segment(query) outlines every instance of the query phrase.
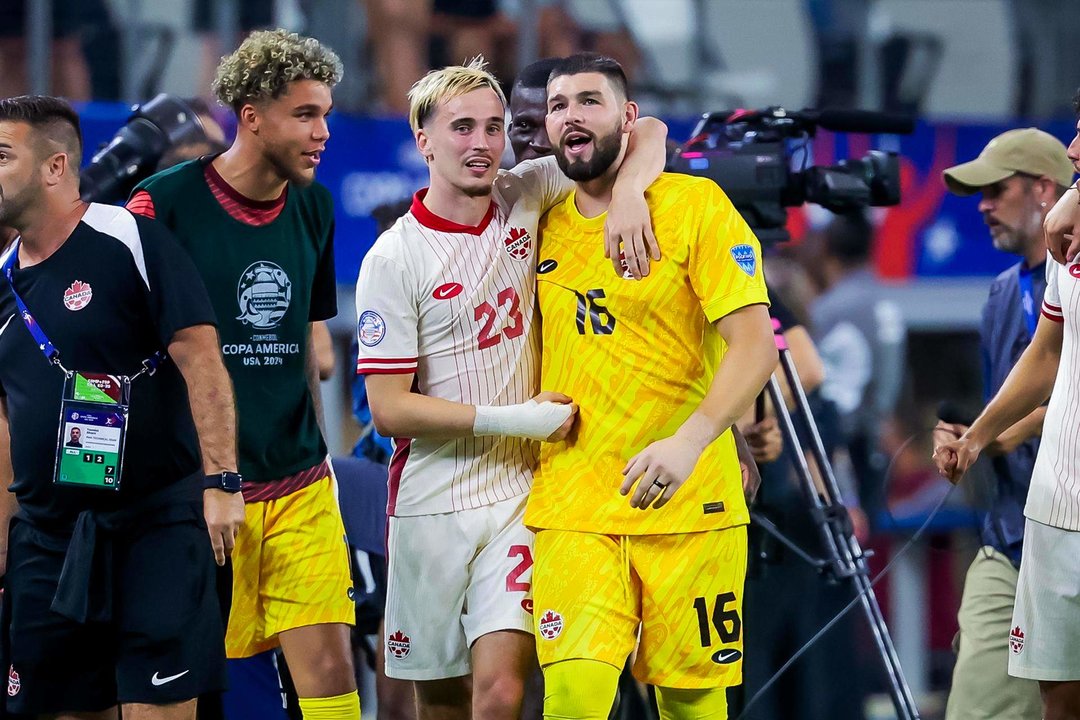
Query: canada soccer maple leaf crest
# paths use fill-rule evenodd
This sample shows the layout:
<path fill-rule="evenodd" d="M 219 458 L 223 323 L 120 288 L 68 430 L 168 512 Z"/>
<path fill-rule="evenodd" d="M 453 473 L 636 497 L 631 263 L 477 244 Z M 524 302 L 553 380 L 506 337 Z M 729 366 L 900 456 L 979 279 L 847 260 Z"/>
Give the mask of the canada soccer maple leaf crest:
<path fill-rule="evenodd" d="M 395 658 L 402 659 L 408 656 L 411 650 L 411 639 L 400 630 L 396 631 L 387 638 L 387 649 Z"/>
<path fill-rule="evenodd" d="M 1020 654 L 1023 649 L 1025 641 L 1025 635 L 1018 625 L 1010 633 L 1010 648 L 1013 654 Z"/>
<path fill-rule="evenodd" d="M 526 260 L 529 255 L 531 247 L 531 237 L 527 230 L 523 228 L 512 228 L 504 242 L 505 249 L 510 256 L 518 260 Z"/>
<path fill-rule="evenodd" d="M 77 311 L 82 309 L 92 300 L 92 289 L 90 285 L 80 280 L 75 280 L 67 290 L 65 290 L 63 301 L 66 308 L 72 311 Z"/>
<path fill-rule="evenodd" d="M 557 612 L 553 610 L 547 610 L 540 619 L 539 626 L 540 635 L 547 640 L 555 639 L 561 633 L 564 624 L 562 616 Z"/>

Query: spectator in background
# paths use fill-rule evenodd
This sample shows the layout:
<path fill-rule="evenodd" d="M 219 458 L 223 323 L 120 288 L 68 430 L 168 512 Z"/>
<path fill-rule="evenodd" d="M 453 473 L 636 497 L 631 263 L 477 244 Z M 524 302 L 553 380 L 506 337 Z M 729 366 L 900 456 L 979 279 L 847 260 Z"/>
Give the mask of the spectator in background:
<path fill-rule="evenodd" d="M 237 9 L 236 26 L 237 36 L 232 38 L 222 38 L 217 35 L 218 18 L 220 13 L 219 6 L 225 4 L 211 0 L 194 0 L 192 7 L 192 28 L 201 38 L 202 51 L 199 71 L 198 92 L 201 97 L 212 98 L 211 86 L 217 66 L 222 56 L 236 46 L 242 38 L 254 30 L 272 27 L 274 23 L 274 0 L 235 0 L 234 5 Z M 222 137 L 218 142 L 225 142 Z"/>
<path fill-rule="evenodd" d="M 870 4 L 862 0 L 806 0 L 807 11 L 812 24 L 818 59 L 818 85 L 815 107 L 846 108 L 857 107 L 859 100 L 860 55 L 859 51 L 861 39 L 867 35 L 867 21 Z"/>
<path fill-rule="evenodd" d="M 498 77 L 511 77 L 515 71 L 514 42 L 516 30 L 515 24 L 501 10 L 499 0 L 433 0 L 431 32 L 435 54 L 431 59 L 434 66 L 463 62 L 469 58 L 482 55 L 491 62 L 493 73 Z"/>
<path fill-rule="evenodd" d="M 837 477 L 845 486 L 845 502 L 851 507 L 860 505 L 870 517 L 882 506 L 882 492 L 886 462 L 879 450 L 879 437 L 882 421 L 895 407 L 903 385 L 906 347 L 906 328 L 899 306 L 883 297 L 883 287 L 874 275 L 870 263 L 873 235 L 872 227 L 862 210 L 835 217 L 819 239 L 820 243 L 808 242 L 808 250 L 817 247 L 821 254 L 808 267 L 824 290 L 811 307 L 811 331 L 826 368 L 822 397 L 834 403 L 840 416 L 842 438 L 841 445 L 846 448 L 852 472 L 848 473 L 857 484 L 857 497 L 850 483 L 843 483 L 843 461 L 838 455 Z"/>
<path fill-rule="evenodd" d="M 377 75 L 380 88 L 378 105 L 383 112 L 403 117 L 407 115 L 409 106 L 407 94 L 412 85 L 427 71 L 429 62 L 429 35 L 431 19 L 431 0 L 361 0 L 367 16 L 368 39 L 372 46 L 372 68 Z"/>
<path fill-rule="evenodd" d="M 56 0 L 52 3 L 51 92 L 72 101 L 87 101 L 91 99 L 91 77 L 82 42 L 84 31 L 95 26 L 110 24 L 108 11 L 102 0 L 87 0 L 69 1 Z M 0 0 L 0 97 L 9 97 L 27 94 L 30 90 L 26 64 L 27 45 L 26 40 L 27 21 L 26 14 L 27 0 Z"/>
<path fill-rule="evenodd" d="M 996 277 L 984 308 L 980 338 L 986 376 L 985 397 L 994 397 L 1033 337 L 1046 285 L 1042 223 L 1048 210 L 1071 182 L 1074 173 L 1062 142 L 1035 127 L 1008 131 L 992 140 L 977 159 L 945 170 L 943 179 L 950 191 L 961 196 L 982 193 L 978 208 L 988 226 L 994 248 L 1021 257 L 1019 261 Z M 993 502 L 979 529 L 982 547 L 968 570 L 958 616 L 957 657 L 945 720 L 979 717 L 1006 717 L 1018 720 L 1039 720 L 1042 710 L 1037 682 L 1008 676 L 1008 644 L 1018 580 L 1024 527 L 1023 511 L 1047 407 L 1042 405 L 998 437 L 985 451 L 992 457 L 994 483 Z M 967 425 L 939 422 L 935 430 L 935 449 L 967 432 Z"/>

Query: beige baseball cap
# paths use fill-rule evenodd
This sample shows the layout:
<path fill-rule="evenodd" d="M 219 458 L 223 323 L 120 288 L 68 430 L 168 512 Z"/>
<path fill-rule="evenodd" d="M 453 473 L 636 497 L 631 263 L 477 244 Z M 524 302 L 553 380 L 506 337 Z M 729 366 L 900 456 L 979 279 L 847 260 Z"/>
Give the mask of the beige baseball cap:
<path fill-rule="evenodd" d="M 944 182 L 952 193 L 959 195 L 970 195 L 978 192 L 984 187 L 998 182 L 1018 173 L 1049 177 L 1062 187 L 1072 184 L 1074 169 L 1062 142 L 1050 134 L 1036 128 L 1012 129 L 1001 134 L 991 140 L 976 159 L 950 168 L 943 171 Z"/>

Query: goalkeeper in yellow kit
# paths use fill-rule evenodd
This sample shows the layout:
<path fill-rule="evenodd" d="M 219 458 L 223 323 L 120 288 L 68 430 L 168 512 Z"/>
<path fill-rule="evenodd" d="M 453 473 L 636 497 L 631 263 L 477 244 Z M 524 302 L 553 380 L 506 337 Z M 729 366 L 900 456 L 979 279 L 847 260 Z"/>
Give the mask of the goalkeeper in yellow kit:
<path fill-rule="evenodd" d="M 538 277 L 543 339 L 542 388 L 570 394 L 580 404 L 579 425 L 564 442 L 544 444 L 524 522 L 537 530 L 533 587 L 538 656 L 545 673 L 545 718 L 607 719 L 622 666 L 639 640 L 634 676 L 657 687 L 662 718 L 727 718 L 724 687 L 741 683 L 742 607 L 748 513 L 742 492 L 742 478 L 730 427 L 751 405 L 777 364 L 758 241 L 721 190 L 708 179 L 663 173 L 645 192 L 662 257 L 642 280 L 616 276 L 604 255 L 603 228 L 612 190 L 638 110 L 628 98 L 625 74 L 614 60 L 584 53 L 564 59 L 554 69 L 547 84 L 547 129 L 561 169 L 576 182 L 575 192 L 542 219 Z"/>

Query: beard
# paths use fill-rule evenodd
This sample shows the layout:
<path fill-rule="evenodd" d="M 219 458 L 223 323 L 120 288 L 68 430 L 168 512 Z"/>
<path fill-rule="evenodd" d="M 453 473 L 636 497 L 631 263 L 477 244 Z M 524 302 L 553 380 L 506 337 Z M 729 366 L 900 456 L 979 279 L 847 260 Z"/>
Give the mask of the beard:
<path fill-rule="evenodd" d="M 288 182 L 303 187 L 311 185 L 314 181 L 314 173 L 306 174 L 297 167 L 299 153 L 282 146 L 274 145 L 266 148 L 265 158 L 273 167 L 280 177 L 284 178 Z"/>
<path fill-rule="evenodd" d="M 558 166 L 567 177 L 576 182 L 585 182 L 593 180 L 603 175 L 617 159 L 622 147 L 622 138 L 621 123 L 618 123 L 610 134 L 599 136 L 589 133 L 592 137 L 593 149 L 592 157 L 586 160 L 568 158 L 565 153 L 565 146 L 564 142 L 559 142 L 559 151 L 555 153 Z"/>
<path fill-rule="evenodd" d="M 21 220 L 26 210 L 33 205 L 38 193 L 37 189 L 29 185 L 14 193 L 10 193 L 0 184 L 0 225 L 12 227 L 21 232 L 22 226 Z"/>
<path fill-rule="evenodd" d="M 1012 228 L 1008 228 L 992 237 L 992 244 L 995 249 L 1004 252 L 1012 254 L 1020 254 L 1022 247 L 1022 242 L 1018 232 Z"/>
<path fill-rule="evenodd" d="M 491 182 L 481 184 L 465 186 L 463 186 L 459 189 L 468 197 L 473 198 L 490 196 L 493 190 L 493 186 Z"/>

